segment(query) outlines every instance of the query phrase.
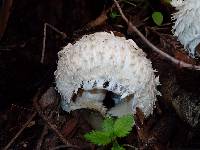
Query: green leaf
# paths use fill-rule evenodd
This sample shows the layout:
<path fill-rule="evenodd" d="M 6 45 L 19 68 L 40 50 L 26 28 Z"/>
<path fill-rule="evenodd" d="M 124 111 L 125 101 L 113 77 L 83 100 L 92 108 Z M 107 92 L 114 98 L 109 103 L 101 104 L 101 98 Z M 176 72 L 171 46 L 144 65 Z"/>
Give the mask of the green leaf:
<path fill-rule="evenodd" d="M 113 118 L 109 117 L 106 117 L 104 121 L 103 122 L 102 126 L 102 130 L 106 132 L 115 132 L 113 130 L 114 126 L 114 122 Z"/>
<path fill-rule="evenodd" d="M 89 141 L 94 144 L 99 145 L 105 145 L 109 144 L 112 140 L 112 138 L 111 138 L 109 133 L 108 132 L 98 131 L 91 131 L 93 132 L 87 133 L 84 135 L 85 139 Z"/>
<path fill-rule="evenodd" d="M 171 0 L 164 0 L 165 3 L 170 4 L 171 2 Z"/>
<path fill-rule="evenodd" d="M 110 16 L 113 20 L 114 19 L 119 16 L 120 16 L 117 11 L 112 11 L 110 12 Z"/>
<path fill-rule="evenodd" d="M 152 18 L 155 24 L 156 23 L 159 27 L 163 22 L 163 16 L 161 12 L 153 12 L 152 14 Z"/>
<path fill-rule="evenodd" d="M 123 137 L 127 136 L 132 129 L 132 128 L 134 124 L 134 120 L 132 115 L 126 115 L 128 116 L 124 116 L 117 119 L 114 124 L 114 134 L 118 137 Z"/>
<path fill-rule="evenodd" d="M 116 141 L 113 145 L 112 149 L 110 150 L 125 150 L 125 148 L 124 148 L 117 143 Z"/>

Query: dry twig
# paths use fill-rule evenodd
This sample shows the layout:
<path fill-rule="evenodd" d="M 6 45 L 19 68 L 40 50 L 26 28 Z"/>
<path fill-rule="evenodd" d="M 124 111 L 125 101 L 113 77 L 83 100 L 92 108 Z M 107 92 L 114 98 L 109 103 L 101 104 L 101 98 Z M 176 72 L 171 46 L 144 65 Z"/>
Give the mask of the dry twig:
<path fill-rule="evenodd" d="M 41 63 L 43 64 L 44 63 L 44 59 L 46 47 L 46 37 L 47 27 L 48 27 L 57 33 L 61 35 L 63 39 L 66 38 L 67 35 L 63 32 L 60 31 L 56 28 L 50 24 L 46 23 L 44 25 L 43 37 L 42 54 L 40 62 Z"/>
<path fill-rule="evenodd" d="M 55 125 L 51 124 L 47 117 L 44 115 L 40 109 L 40 106 L 38 104 L 38 97 L 37 97 L 33 100 L 33 104 L 40 117 L 44 120 L 50 130 L 51 129 L 57 136 L 66 146 L 71 147 L 78 149 L 80 149 L 78 146 L 70 144 L 64 137 L 57 129 Z"/>
<path fill-rule="evenodd" d="M 116 1 L 118 0 L 114 0 L 115 3 L 123 19 L 132 30 L 141 38 L 144 43 L 148 45 L 151 49 L 159 54 L 166 59 L 171 61 L 173 63 L 180 66 L 181 67 L 191 69 L 200 70 L 200 66 L 187 63 L 186 63 L 182 61 L 178 60 L 164 52 L 159 49 L 148 40 L 134 25 L 130 22 L 129 21 L 125 15 L 124 14 L 118 2 Z"/>
<path fill-rule="evenodd" d="M 90 29 L 93 28 L 94 28 L 103 24 L 104 22 L 105 24 L 105 22 L 108 18 L 107 14 L 110 10 L 114 8 L 115 5 L 113 4 L 112 6 L 107 9 L 104 8 L 100 15 L 94 20 L 93 20 L 86 25 L 86 27 Z"/>
<path fill-rule="evenodd" d="M 123 144 L 124 147 L 128 147 L 134 150 L 138 150 L 138 148 L 132 145 L 128 144 Z"/>
<path fill-rule="evenodd" d="M 14 142 L 24 130 L 26 128 L 36 115 L 37 113 L 38 112 L 34 112 L 28 120 L 18 132 L 11 140 L 3 149 L 3 150 L 7 150 Z"/>
<path fill-rule="evenodd" d="M 66 148 L 70 148 L 79 149 L 81 149 L 76 147 L 72 147 L 69 145 L 60 145 L 56 147 L 55 147 L 49 150 L 58 150 Z"/>
<path fill-rule="evenodd" d="M 41 148 L 44 137 L 47 133 L 48 132 L 48 128 L 47 125 L 45 125 L 42 132 L 39 140 L 38 141 L 36 148 L 36 150 L 40 150 Z"/>

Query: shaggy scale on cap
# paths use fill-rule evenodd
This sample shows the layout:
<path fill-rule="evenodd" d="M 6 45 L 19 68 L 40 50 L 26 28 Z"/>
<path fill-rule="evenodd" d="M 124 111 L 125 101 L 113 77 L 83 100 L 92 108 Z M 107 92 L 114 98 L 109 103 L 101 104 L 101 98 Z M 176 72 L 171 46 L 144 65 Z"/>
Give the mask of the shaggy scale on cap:
<path fill-rule="evenodd" d="M 172 0 L 171 3 L 176 9 L 178 11 L 174 14 L 173 15 L 172 20 L 175 20 L 175 24 L 173 27 L 173 32 L 176 37 L 177 35 L 178 40 L 184 45 L 184 47 L 189 54 L 190 56 L 194 58 L 196 55 L 195 49 L 200 42 L 200 1 L 198 0 Z"/>
<path fill-rule="evenodd" d="M 65 47 L 58 54 L 59 57 L 57 69 L 55 76 L 57 89 L 63 98 L 61 105 L 63 109 L 69 112 L 73 110 L 83 108 L 94 109 L 103 113 L 106 112 L 114 116 L 121 116 L 126 114 L 135 112 L 136 107 L 139 107 L 144 113 L 146 117 L 153 112 L 154 105 L 156 100 L 156 96 L 160 93 L 156 90 L 156 86 L 159 85 L 159 79 L 155 77 L 151 62 L 147 59 L 145 54 L 136 44 L 132 39 L 127 40 L 123 37 L 117 37 L 112 33 L 102 32 L 98 32 L 90 35 L 85 35 L 74 44 L 70 43 Z M 108 110 L 102 105 L 107 91 L 112 91 L 115 95 L 114 101 L 116 105 L 109 110 Z M 76 99 L 72 102 L 72 96 L 78 92 L 78 88 L 85 90 L 80 94 L 78 94 Z"/>

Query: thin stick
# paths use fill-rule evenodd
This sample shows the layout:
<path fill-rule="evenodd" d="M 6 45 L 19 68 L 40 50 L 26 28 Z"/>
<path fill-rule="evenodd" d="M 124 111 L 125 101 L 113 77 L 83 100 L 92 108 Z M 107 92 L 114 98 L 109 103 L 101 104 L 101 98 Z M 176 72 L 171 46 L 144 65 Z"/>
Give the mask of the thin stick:
<path fill-rule="evenodd" d="M 79 149 L 81 149 L 76 147 L 72 146 L 74 147 L 67 145 L 60 145 L 56 147 L 55 147 L 49 150 L 57 150 L 65 148 L 70 148 Z"/>
<path fill-rule="evenodd" d="M 130 22 L 129 21 L 125 15 L 124 14 L 118 2 L 116 1 L 118 0 L 114 0 L 115 3 L 123 19 L 132 30 L 142 39 L 144 43 L 145 43 L 154 51 L 158 53 L 166 59 L 177 65 L 179 65 L 181 67 L 191 69 L 200 70 L 200 66 L 186 63 L 182 61 L 178 60 L 175 58 L 167 54 L 159 49 L 148 40 L 134 25 Z"/>
<path fill-rule="evenodd" d="M 36 115 L 37 113 L 38 112 L 34 112 L 28 120 L 18 132 L 11 140 L 3 149 L 3 150 L 7 150 L 14 142 L 24 130 L 26 128 Z"/>
<path fill-rule="evenodd" d="M 43 32 L 43 45 L 41 46 L 43 46 L 42 50 L 42 54 L 40 62 L 41 63 L 43 64 L 44 62 L 44 58 L 46 46 L 46 27 L 47 27 L 45 22 Z"/>
<path fill-rule="evenodd" d="M 44 64 L 42 63 L 44 63 L 44 59 L 46 47 L 46 38 L 47 26 L 51 29 L 55 31 L 57 33 L 61 35 L 63 39 L 67 37 L 67 35 L 63 32 L 59 31 L 58 29 L 51 25 L 47 23 L 44 24 L 43 37 L 43 43 L 42 47 L 43 45 L 42 49 L 42 53 L 40 63 Z"/>
<path fill-rule="evenodd" d="M 47 125 L 45 125 L 42 132 L 37 144 L 36 149 L 36 150 L 40 150 L 42 145 L 43 140 L 45 136 L 48 132 L 48 128 Z"/>
<path fill-rule="evenodd" d="M 49 120 L 47 118 L 41 111 L 37 101 L 39 100 L 37 98 L 33 100 L 33 104 L 41 118 L 45 121 L 49 129 L 51 129 L 58 137 L 64 144 L 70 147 L 74 147 L 79 148 L 78 146 L 73 145 L 69 143 L 57 129 L 55 125 L 51 124 Z"/>
<path fill-rule="evenodd" d="M 133 148 L 131 149 L 138 150 L 138 148 L 132 145 L 127 144 L 123 144 L 123 146 Z"/>

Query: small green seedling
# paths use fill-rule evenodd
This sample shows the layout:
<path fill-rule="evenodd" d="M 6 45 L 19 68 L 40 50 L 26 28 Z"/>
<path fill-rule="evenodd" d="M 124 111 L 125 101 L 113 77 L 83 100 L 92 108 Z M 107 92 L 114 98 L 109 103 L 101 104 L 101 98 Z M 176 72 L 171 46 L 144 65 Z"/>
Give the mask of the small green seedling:
<path fill-rule="evenodd" d="M 164 3 L 170 4 L 171 2 L 171 0 L 164 0 Z"/>
<path fill-rule="evenodd" d="M 152 18 L 155 24 L 159 26 L 162 25 L 163 21 L 163 14 L 160 12 L 153 12 L 152 14 Z"/>
<path fill-rule="evenodd" d="M 94 130 L 90 132 L 85 134 L 84 136 L 86 139 L 87 140 L 94 144 L 101 146 L 104 146 L 112 143 L 112 150 L 125 150 L 122 146 L 118 144 L 117 139 L 118 138 L 124 137 L 128 135 L 132 129 L 135 123 L 132 115 L 126 115 L 128 116 L 123 116 L 115 120 L 114 119 L 110 117 L 106 117 L 102 124 L 102 129 L 98 131 L 96 130 Z"/>
<path fill-rule="evenodd" d="M 117 17 L 121 16 L 118 12 L 113 10 L 113 11 L 110 12 L 110 16 L 112 19 L 116 19 Z"/>

